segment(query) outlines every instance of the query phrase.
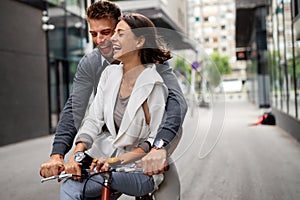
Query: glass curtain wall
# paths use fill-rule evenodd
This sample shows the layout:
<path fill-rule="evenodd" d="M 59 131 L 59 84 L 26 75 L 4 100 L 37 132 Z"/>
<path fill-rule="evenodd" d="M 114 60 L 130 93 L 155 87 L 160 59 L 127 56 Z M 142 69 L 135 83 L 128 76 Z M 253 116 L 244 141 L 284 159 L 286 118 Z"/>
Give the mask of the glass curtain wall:
<path fill-rule="evenodd" d="M 300 75 L 300 55 L 299 42 L 296 41 L 293 27 L 292 10 L 292 5 L 290 0 L 270 0 L 269 14 L 267 18 L 268 38 L 268 43 L 269 63 L 271 71 L 271 84 L 272 106 L 273 107 L 295 118 L 299 119 L 299 107 Z"/>
<path fill-rule="evenodd" d="M 86 1 L 82 0 L 47 0 L 48 9 L 49 23 L 56 27 L 52 30 L 48 30 L 48 46 L 50 78 L 51 124 L 53 130 L 55 128 L 60 114 L 67 99 L 68 98 L 77 66 L 85 51 L 87 40 L 85 15 Z"/>

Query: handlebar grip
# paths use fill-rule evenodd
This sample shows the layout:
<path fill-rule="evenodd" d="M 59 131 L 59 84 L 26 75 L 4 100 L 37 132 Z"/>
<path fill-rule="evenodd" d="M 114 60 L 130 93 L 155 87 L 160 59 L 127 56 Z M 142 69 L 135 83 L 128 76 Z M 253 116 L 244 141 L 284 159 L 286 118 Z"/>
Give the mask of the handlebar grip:
<path fill-rule="evenodd" d="M 108 158 L 107 161 L 109 164 L 120 162 L 120 159 L 117 157 L 110 157 L 112 158 Z"/>

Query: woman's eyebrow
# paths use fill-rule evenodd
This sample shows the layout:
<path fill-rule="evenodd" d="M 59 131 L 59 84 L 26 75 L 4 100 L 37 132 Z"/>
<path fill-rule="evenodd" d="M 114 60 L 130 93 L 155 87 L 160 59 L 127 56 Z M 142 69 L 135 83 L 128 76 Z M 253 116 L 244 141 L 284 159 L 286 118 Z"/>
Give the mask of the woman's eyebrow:
<path fill-rule="evenodd" d="M 124 29 L 120 28 L 115 30 L 117 32 L 126 31 Z"/>

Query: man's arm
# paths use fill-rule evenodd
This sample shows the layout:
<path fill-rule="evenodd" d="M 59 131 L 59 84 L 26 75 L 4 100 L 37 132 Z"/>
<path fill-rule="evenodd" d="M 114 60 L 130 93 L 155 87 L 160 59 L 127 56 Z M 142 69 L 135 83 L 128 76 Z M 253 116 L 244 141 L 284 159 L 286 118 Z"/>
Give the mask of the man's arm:
<path fill-rule="evenodd" d="M 187 110 L 187 104 L 182 91 L 178 82 L 178 80 L 171 67 L 166 63 L 163 65 L 159 65 L 156 70 L 159 72 L 163 79 L 168 89 L 169 93 L 167 100 L 164 116 L 156 137 L 155 142 L 161 139 L 165 141 L 166 143 L 171 144 L 167 148 L 173 144 L 174 142 L 177 143 L 177 139 L 181 137 L 181 127 L 183 123 Z"/>
<path fill-rule="evenodd" d="M 70 96 L 67 101 L 63 110 L 61 114 L 61 116 L 56 129 L 54 141 L 53 142 L 51 155 L 56 154 L 58 154 L 64 156 L 71 148 L 75 137 L 77 132 L 77 130 L 75 127 L 73 115 L 72 106 L 72 96 Z"/>
<path fill-rule="evenodd" d="M 59 154 L 64 156 L 71 148 L 75 137 L 85 115 L 90 98 L 93 90 L 96 90 L 101 74 L 104 68 L 101 64 L 103 60 L 99 51 L 96 47 L 92 52 L 88 54 L 83 57 L 78 65 L 76 73 L 73 82 L 72 92 L 66 104 L 62 113 L 57 127 L 53 144 L 52 151 L 51 155 L 55 154 Z"/>
<path fill-rule="evenodd" d="M 98 49 L 95 49 L 93 52 L 83 57 L 80 62 L 77 69 L 73 83 L 72 92 L 63 110 L 57 127 L 53 144 L 52 149 L 51 155 L 49 160 L 41 165 L 40 174 L 44 177 L 48 177 L 60 173 L 64 168 L 64 156 L 71 148 L 78 129 L 84 116 L 93 88 L 97 86 L 98 80 L 101 74 L 101 70 L 103 70 L 99 64 L 101 61 L 101 56 Z"/>
<path fill-rule="evenodd" d="M 92 69 L 91 69 L 89 60 L 85 56 L 79 64 L 73 82 L 73 87 L 72 92 L 66 104 L 62 113 L 57 127 L 53 144 L 52 151 L 51 155 L 55 154 L 59 154 L 64 156 L 71 148 L 78 129 L 85 114 L 86 109 L 89 101 L 89 99 L 93 90 L 94 83 L 94 79 Z"/>
<path fill-rule="evenodd" d="M 152 148 L 150 152 L 142 159 L 142 163 L 145 174 L 150 176 L 154 174 L 158 174 L 163 172 L 166 165 L 167 161 L 168 154 L 171 154 L 177 146 L 178 143 L 181 137 L 181 127 L 185 117 L 187 110 L 187 104 L 181 89 L 178 82 L 177 78 L 173 72 L 172 68 L 166 62 L 164 65 L 160 65 L 156 68 L 162 77 L 165 83 L 168 88 L 169 94 L 167 100 L 164 116 L 161 124 L 155 139 L 154 144 L 158 141 L 162 140 L 168 145 L 161 149 Z"/>

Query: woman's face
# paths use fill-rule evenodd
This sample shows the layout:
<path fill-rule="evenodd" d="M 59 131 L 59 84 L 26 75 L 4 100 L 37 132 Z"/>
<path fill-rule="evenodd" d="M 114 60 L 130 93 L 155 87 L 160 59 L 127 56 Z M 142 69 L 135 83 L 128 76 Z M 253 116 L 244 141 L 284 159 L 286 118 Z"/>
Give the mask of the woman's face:
<path fill-rule="evenodd" d="M 128 58 L 132 58 L 132 56 L 137 55 L 138 49 L 137 47 L 138 41 L 136 37 L 129 26 L 125 21 L 121 20 L 117 25 L 115 31 L 115 32 L 111 39 L 113 45 L 114 53 L 114 58 L 123 62 Z"/>

